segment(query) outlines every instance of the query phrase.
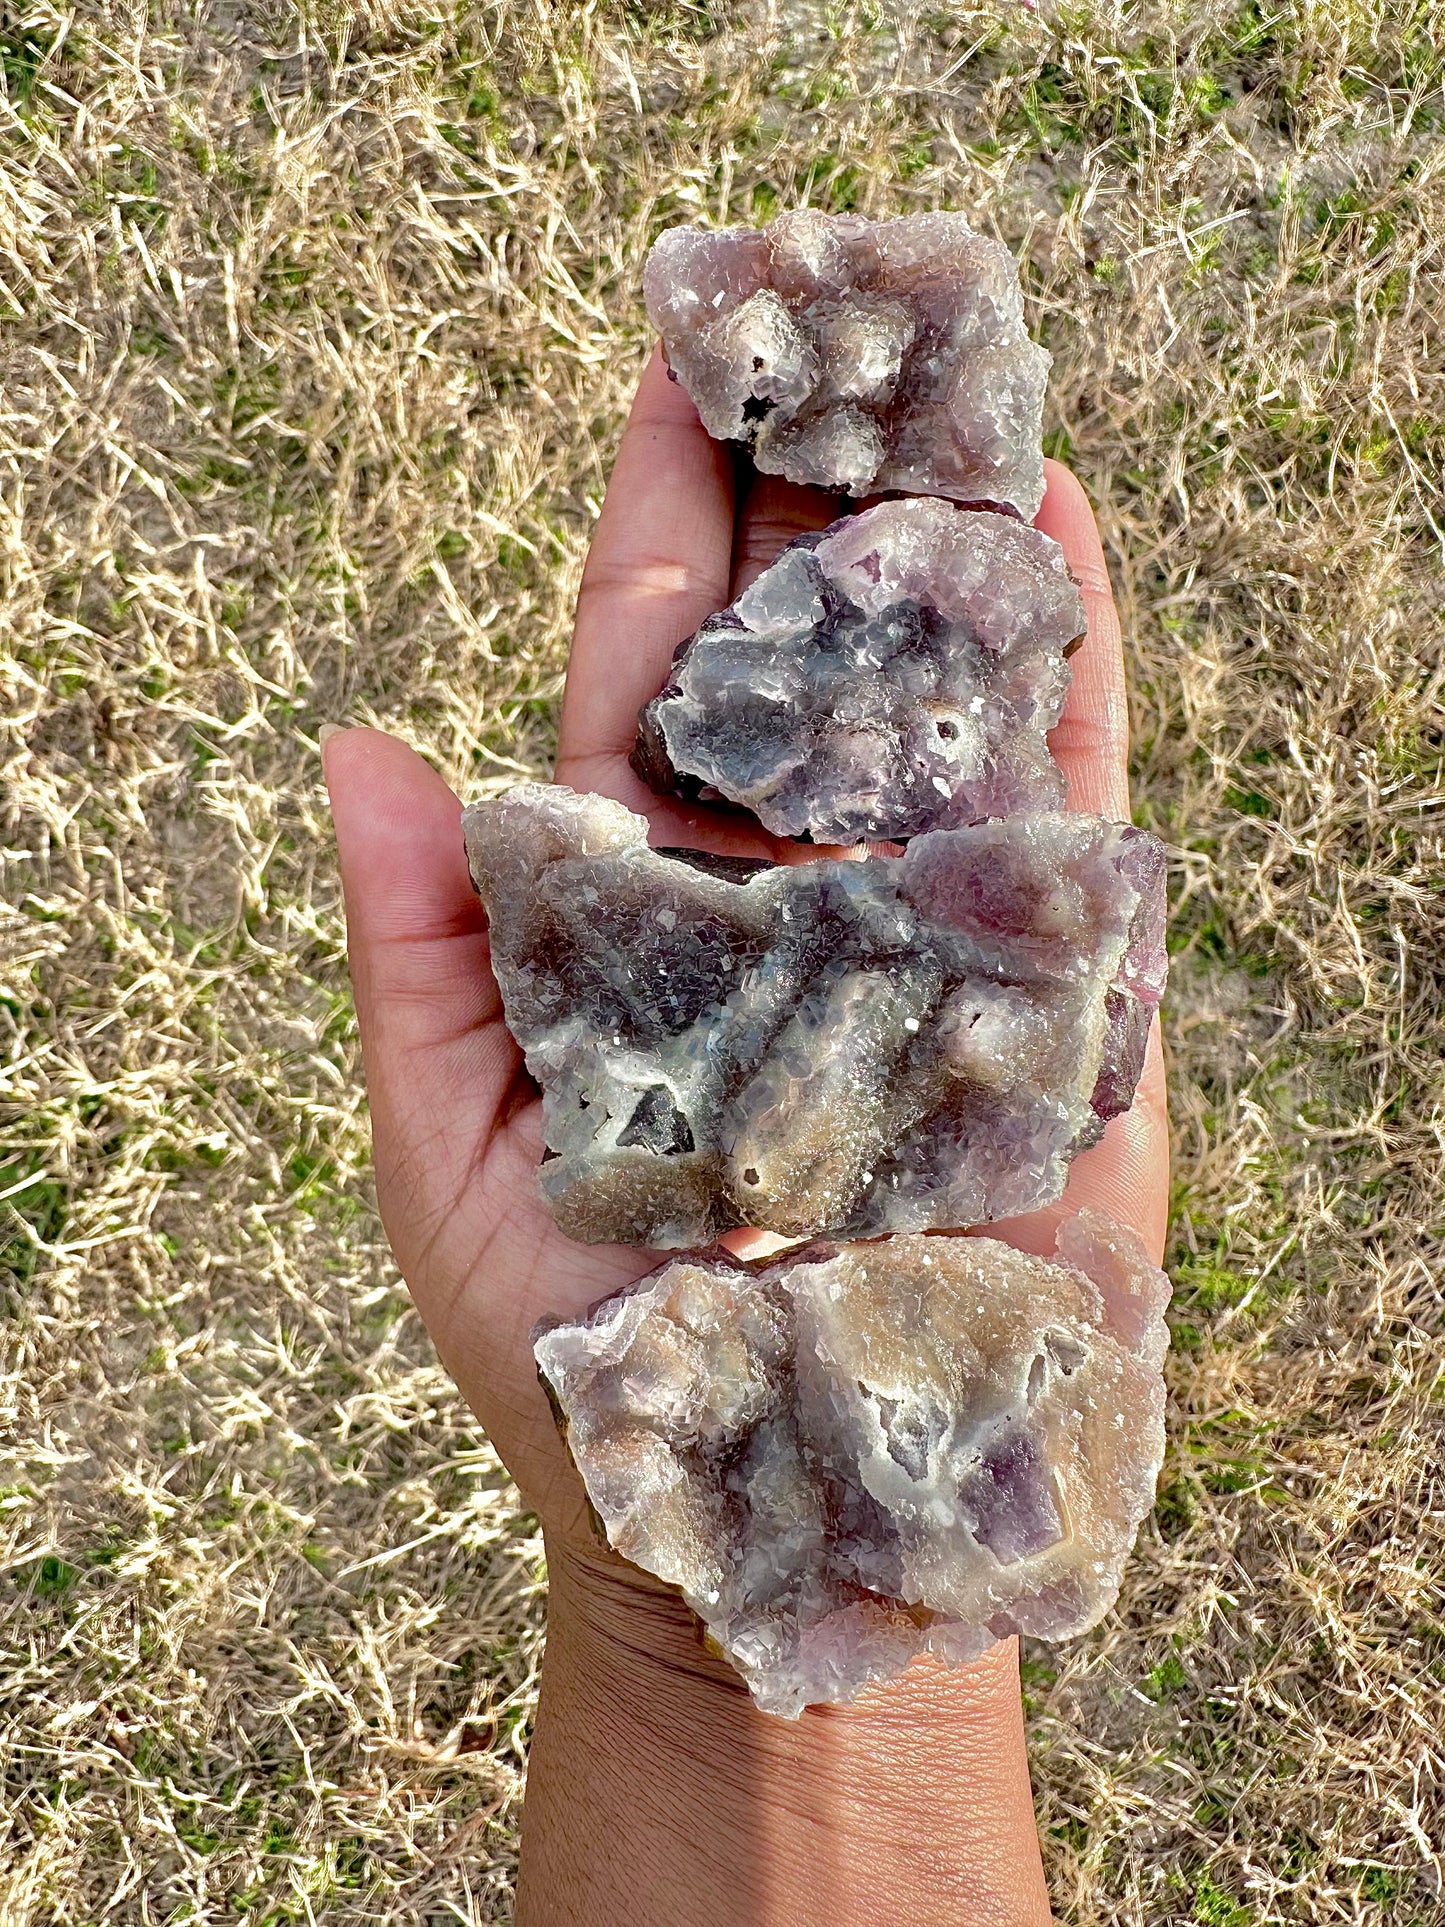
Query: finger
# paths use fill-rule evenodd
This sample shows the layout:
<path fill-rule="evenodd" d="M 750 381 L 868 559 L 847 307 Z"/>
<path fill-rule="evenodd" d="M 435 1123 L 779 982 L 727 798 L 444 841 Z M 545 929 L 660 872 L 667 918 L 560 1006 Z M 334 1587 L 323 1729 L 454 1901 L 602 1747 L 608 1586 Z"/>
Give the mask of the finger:
<path fill-rule="evenodd" d="M 1093 510 L 1080 483 L 1067 468 L 1051 460 L 1045 463 L 1047 490 L 1035 525 L 1058 541 L 1081 590 L 1088 623 L 1086 638 L 1072 659 L 1072 683 L 1062 717 L 1048 738 L 1051 750 L 1068 783 L 1068 806 L 1119 820 L 1129 820 L 1128 753 L 1128 711 L 1120 626 Z"/>
<path fill-rule="evenodd" d="M 727 448 L 708 437 L 686 392 L 669 378 L 660 352 L 655 352 L 643 375 L 617 457 L 580 589 L 562 719 L 557 778 L 580 788 L 606 789 L 605 778 L 634 745 L 639 708 L 661 688 L 676 646 L 728 599 L 734 512 L 732 456 Z"/>
<path fill-rule="evenodd" d="M 460 804 L 442 778 L 408 746 L 376 730 L 355 729 L 331 733 L 323 745 L 324 771 L 331 799 L 347 916 L 349 956 L 375 1131 L 379 1141 L 413 1111 L 425 1080 L 427 1100 L 435 1109 L 456 1101 L 470 1114 L 478 1107 L 497 1106 L 516 1069 L 517 1054 L 502 1024 L 500 998 L 490 969 L 486 919 L 470 883 L 460 829 Z"/>
<path fill-rule="evenodd" d="M 777 558 L 782 549 L 800 535 L 823 529 L 843 513 L 843 496 L 776 476 L 756 474 L 739 510 L 737 532 L 734 544 L 730 600 L 734 599 Z"/>

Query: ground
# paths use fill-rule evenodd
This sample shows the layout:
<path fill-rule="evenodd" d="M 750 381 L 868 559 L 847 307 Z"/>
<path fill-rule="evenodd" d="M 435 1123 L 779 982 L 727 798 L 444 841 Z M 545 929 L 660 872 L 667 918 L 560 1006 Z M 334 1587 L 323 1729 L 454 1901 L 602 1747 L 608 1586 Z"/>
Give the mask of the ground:
<path fill-rule="evenodd" d="M 0 6 L 0 780 L 0 1294 L 1 1924 L 480 1922 L 507 1918 L 546 1590 L 537 1530 L 438 1369 L 377 1226 L 317 729 L 369 718 L 408 736 L 471 796 L 547 766 L 577 573 L 647 337 L 638 292 L 647 242 L 672 221 L 756 220 L 798 201 L 871 213 L 958 206 L 1021 250 L 1031 323 L 1056 356 L 1047 432 L 1098 502 L 1131 650 L 1137 813 L 1173 847 L 1174 1333 L 1170 1461 L 1116 1616 L 1083 1642 L 1026 1654 L 1035 1787 L 1057 1909 L 1074 1924 L 1445 1921 L 1445 1527 L 1442 1272 L 1445 638 L 1441 617 L 1445 163 L 1441 14 L 1409 0 L 1067 7 L 503 0 L 466 6 L 248 0 L 15 0 Z"/>

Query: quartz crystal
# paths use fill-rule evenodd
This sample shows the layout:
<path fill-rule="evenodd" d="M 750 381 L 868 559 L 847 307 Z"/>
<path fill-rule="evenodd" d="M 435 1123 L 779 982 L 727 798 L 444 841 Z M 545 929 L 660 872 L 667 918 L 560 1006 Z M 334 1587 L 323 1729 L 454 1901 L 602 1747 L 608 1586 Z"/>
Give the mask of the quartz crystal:
<path fill-rule="evenodd" d="M 1152 1501 L 1163 1454 L 1167 1284 L 1132 1235 L 1089 1212 L 1062 1225 L 1052 1262 L 986 1238 L 919 1237 L 819 1248 L 755 1270 L 724 1260 L 678 1259 L 576 1324 L 559 1324 L 537 1337 L 536 1356 L 607 1540 L 626 1558 L 679 1588 L 765 1711 L 796 1717 L 805 1705 L 850 1699 L 867 1682 L 895 1675 L 921 1650 L 961 1663 L 1013 1632 L 1058 1640 L 1091 1627 L 1116 1599 L 1123 1563 Z"/>
<path fill-rule="evenodd" d="M 1082 599 L 1056 542 L 1033 528 L 998 514 L 965 512 L 937 499 L 889 501 L 794 541 L 727 611 L 711 616 L 679 650 L 666 687 L 644 710 L 633 765 L 654 788 L 745 804 L 775 834 L 841 844 L 865 838 L 898 840 L 986 817 L 1053 809 L 1063 803 L 1064 783 L 1049 754 L 1045 733 L 1059 718 L 1070 679 L 1065 659 L 1086 631 Z"/>
<path fill-rule="evenodd" d="M 1041 408 L 1050 356 L 1025 333 L 1017 264 L 1003 244 L 975 233 L 960 213 L 925 213 L 879 222 L 805 209 L 784 213 L 763 230 L 670 228 L 656 241 L 646 265 L 644 287 L 649 316 L 662 337 L 671 370 L 691 395 L 709 435 L 746 444 L 759 470 L 851 494 L 900 491 L 1005 507 L 1032 521 L 1043 497 Z"/>
<path fill-rule="evenodd" d="M 752 1225 L 792 1237 L 953 1228 L 1027 1211 L 1059 1197 L 1071 1157 L 1131 1102 L 1164 973 L 1164 850 L 1147 832 L 1082 814 L 1046 813 L 918 836 L 901 856 L 777 866 L 648 848 L 645 821 L 612 800 L 530 783 L 464 813 L 471 874 L 489 913 L 492 959 L 510 1027 L 545 1095 L 541 1189 L 564 1233 L 583 1242 L 634 1242 L 665 1248 L 704 1244 L 725 1228 Z"/>

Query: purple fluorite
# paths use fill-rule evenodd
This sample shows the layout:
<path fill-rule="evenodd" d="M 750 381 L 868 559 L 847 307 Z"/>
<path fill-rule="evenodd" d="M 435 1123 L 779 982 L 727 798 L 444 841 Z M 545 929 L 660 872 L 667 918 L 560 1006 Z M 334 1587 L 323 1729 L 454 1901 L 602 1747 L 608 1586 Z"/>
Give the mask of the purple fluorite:
<path fill-rule="evenodd" d="M 1065 787 L 1048 751 L 1046 733 L 1059 718 L 1070 679 L 1065 659 L 1087 630 L 1082 599 L 1056 542 L 1009 517 L 959 510 L 944 501 L 916 499 L 888 502 L 793 542 L 729 609 L 711 617 L 680 648 L 665 688 L 643 711 L 634 765 L 654 788 L 745 804 L 774 833 L 838 844 L 865 839 L 899 840 L 986 817 L 1059 808 Z"/>
<path fill-rule="evenodd" d="M 1071 1159 L 1133 1095 L 1135 1048 L 1163 988 L 1163 850 L 1154 838 L 1133 828 L 1078 814 L 1043 814 L 922 835 L 898 858 L 756 867 L 649 850 L 644 820 L 608 799 L 526 784 L 463 817 L 472 875 L 490 916 L 492 958 L 510 1027 L 545 1095 L 542 1191 L 563 1231 L 584 1242 L 634 1242 L 665 1248 L 703 1244 L 728 1227 L 751 1225 L 791 1236 L 954 1228 L 1027 1211 L 1059 1197 Z"/>
<path fill-rule="evenodd" d="M 866 1682 L 895 1675 L 922 1649 L 963 1662 L 1012 1632 L 1062 1639 L 1092 1626 L 1117 1595 L 1122 1565 L 1151 1502 L 1164 1449 L 1162 1369 L 1169 1284 L 1130 1235 L 1093 1213 L 1062 1225 L 1056 1262 L 1022 1254 L 992 1239 L 911 1237 L 813 1250 L 755 1270 L 724 1260 L 678 1259 L 576 1324 L 557 1325 L 537 1338 L 536 1354 L 607 1540 L 628 1559 L 680 1588 L 764 1710 L 794 1717 L 808 1704 L 851 1699 Z"/>
<path fill-rule="evenodd" d="M 710 435 L 747 444 L 758 469 L 853 495 L 894 490 L 1009 508 L 1031 521 L 1042 499 L 1041 407 L 1050 356 L 1025 333 L 1017 264 L 1002 243 L 976 234 L 961 213 L 926 213 L 880 222 L 801 209 L 783 214 L 763 230 L 671 228 L 653 246 L 643 279 L 649 316 L 663 338 L 670 366 L 690 394 Z"/>

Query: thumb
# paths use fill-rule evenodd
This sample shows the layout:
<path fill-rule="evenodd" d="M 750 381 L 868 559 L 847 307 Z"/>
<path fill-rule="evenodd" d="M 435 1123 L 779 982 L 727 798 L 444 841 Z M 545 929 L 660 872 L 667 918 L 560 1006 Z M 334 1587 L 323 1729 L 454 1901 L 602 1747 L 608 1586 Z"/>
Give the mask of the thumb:
<path fill-rule="evenodd" d="M 323 766 L 331 801 L 345 901 L 350 962 L 378 1156 L 378 1181 L 425 1123 L 426 1150 L 444 1164 L 446 1147 L 469 1162 L 481 1135 L 491 1130 L 518 1065 L 518 1055 L 504 1027 L 499 993 L 491 971 L 485 915 L 471 887 L 460 828 L 461 805 L 443 779 L 407 745 L 377 730 L 329 731 L 323 746 Z"/>

